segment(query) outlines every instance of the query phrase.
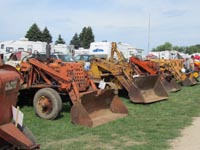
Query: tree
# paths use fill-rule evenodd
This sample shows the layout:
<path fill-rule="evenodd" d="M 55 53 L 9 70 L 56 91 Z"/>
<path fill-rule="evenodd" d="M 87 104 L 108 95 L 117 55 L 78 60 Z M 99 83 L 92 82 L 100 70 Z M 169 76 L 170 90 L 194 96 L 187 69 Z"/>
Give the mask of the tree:
<path fill-rule="evenodd" d="M 173 48 L 171 43 L 167 42 L 166 42 L 162 45 L 158 46 L 151 51 L 159 51 L 172 50 L 172 48 Z"/>
<path fill-rule="evenodd" d="M 65 44 L 65 42 L 62 38 L 60 34 L 59 34 L 58 38 L 55 42 L 55 44 Z"/>
<path fill-rule="evenodd" d="M 84 47 L 85 43 L 85 40 L 84 40 L 86 36 L 86 34 L 87 28 L 85 27 L 81 30 L 83 31 L 79 34 L 80 44 L 81 47 Z"/>
<path fill-rule="evenodd" d="M 29 39 L 31 41 L 41 41 L 42 37 L 42 33 L 40 29 L 39 28 L 35 22 L 29 29 L 26 34 L 25 37 Z"/>
<path fill-rule="evenodd" d="M 92 30 L 92 28 L 90 27 L 84 27 L 82 30 L 82 31 L 79 36 L 80 37 L 80 41 L 81 47 L 86 48 L 86 49 L 90 47 L 90 43 L 93 42 L 94 42 L 94 36 Z"/>
<path fill-rule="evenodd" d="M 75 33 L 71 41 L 70 40 L 70 45 L 74 45 L 74 48 L 77 49 L 80 47 L 80 41 L 79 37 L 77 33 Z"/>
<path fill-rule="evenodd" d="M 85 34 L 84 43 L 84 48 L 89 48 L 90 47 L 90 43 L 94 42 L 94 36 L 92 30 L 92 28 L 90 27 L 88 27 Z"/>
<path fill-rule="evenodd" d="M 85 27 L 81 30 L 83 31 L 79 34 L 79 41 L 79 43 L 77 38 L 78 36 L 78 35 L 75 34 L 71 41 L 72 41 L 73 44 L 75 38 L 75 40 L 77 41 L 75 42 L 80 44 L 76 44 L 77 48 L 82 47 L 86 49 L 88 49 L 90 47 L 90 43 L 93 42 L 94 42 L 94 35 L 91 27 Z M 75 45 L 74 43 L 73 45 Z"/>
<path fill-rule="evenodd" d="M 42 33 L 42 39 L 40 39 L 44 42 L 51 43 L 52 41 L 52 37 L 48 29 L 46 28 L 48 27 L 45 27 Z"/>
<path fill-rule="evenodd" d="M 200 51 L 200 45 L 198 44 L 196 45 L 190 46 L 186 49 L 186 53 L 191 54 L 195 53 L 199 53 Z"/>
<path fill-rule="evenodd" d="M 173 50 L 177 50 L 176 51 L 185 53 L 185 52 L 187 48 L 188 47 L 182 46 L 173 46 Z"/>
<path fill-rule="evenodd" d="M 200 53 L 200 44 L 198 44 L 190 46 L 172 46 L 172 44 L 168 42 L 165 43 L 165 44 L 158 46 L 155 48 L 154 47 L 152 51 L 158 51 L 171 50 L 175 50 L 179 52 L 188 53 L 186 54 Z"/>

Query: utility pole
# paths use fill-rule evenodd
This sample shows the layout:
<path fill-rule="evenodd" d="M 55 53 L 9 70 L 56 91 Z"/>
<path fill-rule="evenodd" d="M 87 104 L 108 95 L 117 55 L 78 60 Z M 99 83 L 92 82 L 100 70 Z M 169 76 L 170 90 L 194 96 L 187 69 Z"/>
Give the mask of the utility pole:
<path fill-rule="evenodd" d="M 150 18 L 151 16 L 149 12 L 149 16 L 148 29 L 148 54 L 150 51 L 150 22 L 151 24 L 150 20 L 151 22 Z"/>

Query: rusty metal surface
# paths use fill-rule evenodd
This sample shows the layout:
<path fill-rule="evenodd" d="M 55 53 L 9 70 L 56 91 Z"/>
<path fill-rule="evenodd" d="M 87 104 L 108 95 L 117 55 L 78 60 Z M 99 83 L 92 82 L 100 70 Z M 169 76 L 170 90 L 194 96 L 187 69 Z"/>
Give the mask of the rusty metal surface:
<path fill-rule="evenodd" d="M 37 149 L 39 148 L 38 145 L 35 144 L 30 141 L 22 132 L 11 123 L 6 124 L 2 125 L 0 127 L 0 138 L 1 138 L 5 141 L 7 141 L 13 146 L 17 149 L 25 149 L 23 150 Z"/>
<path fill-rule="evenodd" d="M 53 105 L 51 101 L 48 97 L 44 96 L 43 96 L 41 97 L 40 97 L 36 106 L 38 110 L 42 113 L 46 114 L 50 114 L 53 108 L 52 109 Z"/>
<path fill-rule="evenodd" d="M 126 107 L 121 100 L 117 95 L 115 95 L 113 90 L 104 90 L 100 92 L 97 92 L 97 91 L 86 94 L 83 95 L 80 102 L 76 102 L 72 107 L 70 113 L 72 122 L 75 124 L 79 124 L 84 126 L 93 127 L 109 122 L 118 118 L 120 118 L 125 117 L 128 113 L 128 111 Z"/>
<path fill-rule="evenodd" d="M 15 75 L 17 73 L 20 79 L 20 83 L 23 83 L 23 79 L 22 76 L 18 70 L 14 67 L 10 65 L 4 64 L 1 66 L 0 65 L 0 69 L 4 70 L 11 71 L 15 72 Z"/>
<path fill-rule="evenodd" d="M 11 123 L 9 123 L 12 119 L 12 106 L 16 106 L 19 88 L 20 80 L 20 76 L 18 72 L 12 67 L 8 65 L 2 65 L 0 69 L 0 143 L 0 150 L 2 146 L 6 146 L 7 148 L 5 149 L 10 149 L 9 146 L 12 149 L 39 149 L 39 145 L 34 145 L 22 132 Z"/>
<path fill-rule="evenodd" d="M 133 78 L 134 86 L 133 85 L 130 92 L 129 90 L 129 96 L 132 97 L 132 101 L 138 103 L 150 103 L 167 99 L 168 98 L 168 94 L 164 87 L 163 86 L 160 80 L 159 81 L 159 76 L 155 75 L 157 76 L 141 76 Z"/>
<path fill-rule="evenodd" d="M 169 79 L 171 80 L 161 80 L 163 85 L 167 92 L 176 92 L 180 90 L 181 90 L 181 86 L 178 84 L 174 78 Z"/>
<path fill-rule="evenodd" d="M 190 74 L 186 75 L 186 78 L 182 81 L 182 85 L 185 86 L 192 86 L 197 84 L 197 80 L 194 78 L 192 74 Z"/>
<path fill-rule="evenodd" d="M 23 86 L 29 88 L 32 86 L 40 88 L 44 87 L 44 80 L 46 84 L 46 86 L 54 84 L 63 90 L 70 90 L 72 82 L 73 81 L 75 82 L 77 87 L 79 91 L 86 91 L 89 86 L 90 82 L 87 74 L 84 70 L 83 66 L 79 63 L 73 62 L 68 62 L 66 63 L 56 60 L 50 63 L 40 61 L 34 58 L 30 58 L 28 62 L 24 62 L 19 66 L 21 67 L 20 71 L 23 75 L 23 77 L 27 86 Z M 28 79 L 28 81 L 27 81 L 24 79 Z"/>
<path fill-rule="evenodd" d="M 159 68 L 159 63 L 157 62 L 151 61 L 147 61 L 141 60 L 133 56 L 132 57 L 131 56 L 129 60 L 130 62 L 131 64 L 132 62 L 132 67 L 134 67 L 134 69 L 138 70 L 137 72 L 141 75 L 150 75 L 148 74 L 152 75 L 156 75 L 161 74 L 160 79 L 163 85 L 167 92 L 173 92 L 178 91 L 182 88 L 178 85 L 174 79 L 174 78 L 170 72 L 161 71 Z"/>
<path fill-rule="evenodd" d="M 2 69 L 0 69 L 0 125 L 10 122 L 12 118 L 11 106 L 13 105 L 14 106 L 16 105 L 18 93 L 19 87 L 19 76 L 17 72 L 13 71 L 9 71 Z"/>

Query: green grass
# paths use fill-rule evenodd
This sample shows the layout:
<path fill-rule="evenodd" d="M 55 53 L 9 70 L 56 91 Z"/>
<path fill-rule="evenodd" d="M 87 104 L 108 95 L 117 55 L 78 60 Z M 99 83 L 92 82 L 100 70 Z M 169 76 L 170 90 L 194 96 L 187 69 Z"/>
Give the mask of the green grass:
<path fill-rule="evenodd" d="M 79 149 L 84 150 L 103 150 L 107 149 L 122 150 L 163 150 L 170 149 L 170 140 L 180 136 L 180 130 L 191 124 L 193 117 L 200 116 L 200 84 L 192 87 L 182 87 L 182 90 L 176 93 L 170 93 L 168 100 L 147 105 L 135 104 L 131 103 L 128 99 L 121 98 L 129 110 L 129 115 L 125 117 L 94 128 L 90 128 L 72 125 L 70 121 L 69 107 L 65 104 L 61 117 L 56 120 L 50 121 L 41 119 L 35 116 L 33 107 L 27 106 L 22 107 L 21 109 L 25 114 L 24 122 L 33 132 L 37 140 L 41 145 L 41 150 L 53 150 L 57 149 L 62 150 L 75 150 Z"/>

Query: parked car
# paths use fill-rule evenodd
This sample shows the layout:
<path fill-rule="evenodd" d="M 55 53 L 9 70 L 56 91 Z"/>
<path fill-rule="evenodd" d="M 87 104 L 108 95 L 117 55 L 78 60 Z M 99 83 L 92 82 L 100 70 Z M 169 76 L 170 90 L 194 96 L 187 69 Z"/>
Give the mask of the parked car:
<path fill-rule="evenodd" d="M 84 68 L 85 70 L 89 70 L 90 68 L 90 62 L 94 57 L 94 55 L 86 54 L 81 54 L 77 55 L 74 57 L 75 61 L 79 61 L 77 62 L 83 61 L 84 63 Z"/>
<path fill-rule="evenodd" d="M 61 53 L 52 53 L 50 56 L 50 58 L 53 58 L 62 60 L 64 62 L 72 62 L 76 61 L 72 56 L 72 55 Z M 36 56 L 37 57 L 43 60 L 44 59 L 46 59 L 46 53 L 40 53 L 36 54 Z"/>
<path fill-rule="evenodd" d="M 60 53 L 54 53 L 50 56 L 53 58 L 60 59 L 64 62 L 72 62 L 76 61 L 72 56 L 72 55 Z"/>

